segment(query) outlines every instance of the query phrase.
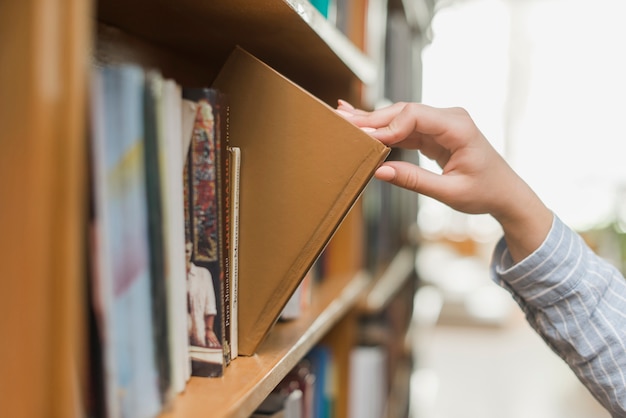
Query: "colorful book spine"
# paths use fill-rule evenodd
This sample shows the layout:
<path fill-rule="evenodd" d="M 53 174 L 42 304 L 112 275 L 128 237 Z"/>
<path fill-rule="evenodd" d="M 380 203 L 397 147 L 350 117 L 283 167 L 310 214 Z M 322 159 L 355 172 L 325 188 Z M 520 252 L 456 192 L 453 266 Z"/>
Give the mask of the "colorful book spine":
<path fill-rule="evenodd" d="M 224 369 L 230 360 L 230 352 L 226 336 L 226 309 L 230 310 L 228 305 L 224 303 L 225 282 L 228 278 L 228 265 L 225 250 L 224 203 L 225 199 L 224 180 L 226 151 L 225 136 L 221 133 L 225 119 L 222 113 L 225 99 L 214 89 L 183 89 L 183 98 L 197 102 L 197 110 L 185 173 L 185 199 L 186 245 L 188 256 L 188 269 L 187 280 L 188 296 L 190 352 L 192 364 L 192 376 L 217 377 L 223 375 Z"/>
<path fill-rule="evenodd" d="M 335 368 L 332 350 L 329 346 L 321 344 L 312 348 L 309 352 L 306 357 L 310 362 L 312 371 L 315 375 L 315 388 L 313 392 L 313 416 L 316 418 L 330 418 L 333 416 L 334 406 L 336 395 L 336 376 L 334 372 Z"/>
<path fill-rule="evenodd" d="M 127 65 L 118 67 L 103 67 L 95 71 L 93 102 L 92 158 L 94 163 L 94 214 L 97 231 L 94 246 L 96 270 L 94 274 L 96 280 L 94 305 L 98 311 L 100 334 L 103 347 L 107 417 L 153 417 L 161 410 L 158 384 L 158 370 L 156 366 L 152 311 L 144 152 L 144 72 L 138 67 Z"/>

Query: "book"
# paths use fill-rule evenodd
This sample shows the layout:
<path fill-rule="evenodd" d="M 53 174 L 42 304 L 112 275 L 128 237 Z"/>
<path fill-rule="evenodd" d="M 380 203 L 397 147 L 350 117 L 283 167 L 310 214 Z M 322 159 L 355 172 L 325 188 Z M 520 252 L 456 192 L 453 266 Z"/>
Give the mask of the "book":
<path fill-rule="evenodd" d="M 222 99 L 220 105 L 220 121 L 218 146 L 222 162 L 222 166 L 220 178 L 220 203 L 221 207 L 220 211 L 222 228 L 223 228 L 221 241 L 224 274 L 223 283 L 223 310 L 224 338 L 225 342 L 224 347 L 225 363 L 229 364 L 232 358 L 231 346 L 232 332 L 232 322 L 231 313 L 232 303 L 231 298 L 232 294 L 231 283 L 231 228 L 231 167 L 231 157 L 229 147 L 228 129 L 229 117 L 229 108 L 225 99 Z"/>
<path fill-rule="evenodd" d="M 186 250 L 188 259 L 187 281 L 188 297 L 190 355 L 192 364 L 192 375 L 207 377 L 218 377 L 223 375 L 224 369 L 230 360 L 230 353 L 227 346 L 225 321 L 224 284 L 228 277 L 225 249 L 224 200 L 223 182 L 226 152 L 225 145 L 221 141 L 227 139 L 221 130 L 226 120 L 222 112 L 226 104 L 224 96 L 214 89 L 190 89 L 184 88 L 182 97 L 196 102 L 197 108 L 194 126 L 184 176 Z M 218 362 L 214 357 L 198 356 L 198 348 L 219 349 L 222 354 Z"/>
<path fill-rule="evenodd" d="M 301 315 L 302 311 L 302 290 L 307 280 L 308 272 L 304 279 L 300 283 L 294 292 L 289 299 L 282 311 L 279 318 L 280 321 L 288 321 L 296 319 Z"/>
<path fill-rule="evenodd" d="M 230 227 L 230 278 L 231 296 L 230 300 L 231 304 L 231 334 L 230 341 L 231 359 L 238 357 L 238 259 L 239 225 L 239 198 L 240 180 L 241 152 L 239 148 L 230 146 L 229 150 L 231 162 L 230 165 L 230 196 L 231 200 Z"/>
<path fill-rule="evenodd" d="M 295 389 L 288 394 L 285 400 L 284 404 L 285 418 L 303 418 L 303 410 L 304 406 L 303 393 L 300 389 Z"/>
<path fill-rule="evenodd" d="M 314 400 L 316 377 L 312 370 L 311 364 L 308 358 L 304 357 L 289 372 L 276 387 L 273 391 L 276 392 L 290 393 L 298 390 L 301 394 L 301 406 L 300 411 L 302 418 L 314 418 Z"/>
<path fill-rule="evenodd" d="M 275 391 L 269 394 L 268 396 L 251 416 L 250 418 L 304 418 L 303 413 L 303 392 L 297 388 L 289 391 Z"/>
<path fill-rule="evenodd" d="M 286 418 L 285 409 L 285 403 L 289 393 L 284 393 L 273 391 L 265 398 L 257 408 L 253 414 L 251 418 L 259 417 Z"/>
<path fill-rule="evenodd" d="M 329 418 L 334 416 L 335 404 L 337 396 L 337 378 L 334 354 L 332 348 L 325 344 L 318 344 L 312 348 L 306 356 L 307 359 L 310 363 L 310 368 L 315 377 L 312 401 L 313 416 L 317 418 Z"/>
<path fill-rule="evenodd" d="M 185 239 L 188 234 L 188 218 L 189 214 L 186 204 L 186 190 L 185 188 L 188 183 L 187 171 L 188 167 L 186 166 L 194 127 L 197 110 L 197 104 L 193 101 L 182 98 L 182 88 L 181 91 L 181 128 L 182 136 L 180 145 L 182 153 L 180 159 L 181 187 L 183 191 L 183 243 L 184 252 L 186 253 L 187 248 Z M 189 340 L 188 331 L 187 280 L 187 256 L 185 253 L 185 283 L 184 288 L 185 324 L 182 329 L 184 332 L 184 356 L 186 364 L 184 371 L 185 382 L 187 382 L 191 376 L 191 365 Z"/>
<path fill-rule="evenodd" d="M 163 183 L 166 169 L 163 153 L 162 109 L 163 81 L 161 75 L 155 71 L 150 71 L 145 74 L 143 123 L 144 127 L 144 144 L 143 148 L 146 188 L 150 274 L 152 301 L 152 323 L 155 346 L 155 355 L 158 374 L 158 382 L 161 401 L 165 404 L 172 398 L 171 387 L 171 360 L 170 356 L 167 284 L 169 279 L 166 269 L 166 216 L 164 206 L 165 192 Z"/>
<path fill-rule="evenodd" d="M 310 306 L 312 295 L 312 287 L 315 276 L 314 274 L 315 264 L 307 273 L 287 302 L 280 315 L 279 320 L 284 321 L 290 321 L 299 318 L 306 309 Z"/>
<path fill-rule="evenodd" d="M 375 170 L 389 153 L 388 148 L 339 115 L 330 107 L 238 46 L 232 52 L 212 84 L 230 98 L 230 144 L 241 149 L 242 165 L 241 169 L 239 227 L 243 232 L 239 238 L 238 311 L 239 355 L 253 355 L 276 321 L 291 295 L 326 245 L 373 175 Z"/>
<path fill-rule="evenodd" d="M 182 88 L 173 80 L 164 78 L 162 87 L 163 93 L 161 110 L 162 135 L 159 136 L 161 153 L 160 154 L 161 163 L 164 167 L 164 174 L 162 201 L 165 217 L 165 248 L 166 256 L 165 260 L 167 292 L 169 340 L 171 359 L 171 378 L 173 391 L 179 393 L 184 390 L 187 379 L 187 372 L 189 361 L 187 327 L 187 313 L 184 218 L 183 183 L 182 109 Z"/>
<path fill-rule="evenodd" d="M 145 171 L 143 151 L 144 143 L 144 72 L 137 66 L 125 65 L 98 68 L 94 73 L 92 104 L 92 150 L 94 189 L 94 260 L 97 270 L 94 274 L 94 305 L 98 319 L 99 334 L 102 343 L 106 412 L 108 417 L 154 417 L 161 408 L 158 384 L 158 370 L 156 366 L 151 294 Z"/>
<path fill-rule="evenodd" d="M 348 418 L 376 418 L 384 416 L 385 400 L 388 389 L 387 376 L 387 365 L 386 354 L 383 348 L 376 346 L 356 346 L 350 355 L 350 368 L 348 402 Z"/>

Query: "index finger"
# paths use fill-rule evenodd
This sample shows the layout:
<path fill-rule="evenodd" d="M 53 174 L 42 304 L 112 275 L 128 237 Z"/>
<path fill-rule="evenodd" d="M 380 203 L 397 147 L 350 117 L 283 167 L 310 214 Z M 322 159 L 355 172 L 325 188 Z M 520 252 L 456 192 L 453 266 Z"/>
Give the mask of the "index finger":
<path fill-rule="evenodd" d="M 466 111 L 461 108 L 437 108 L 417 103 L 404 104 L 400 112 L 385 125 L 370 134 L 389 146 L 408 138 L 418 142 L 420 138 L 429 138 L 443 148 L 452 151 L 465 144 L 466 138 L 474 134 L 477 129 Z M 419 147 L 420 143 L 414 144 Z"/>

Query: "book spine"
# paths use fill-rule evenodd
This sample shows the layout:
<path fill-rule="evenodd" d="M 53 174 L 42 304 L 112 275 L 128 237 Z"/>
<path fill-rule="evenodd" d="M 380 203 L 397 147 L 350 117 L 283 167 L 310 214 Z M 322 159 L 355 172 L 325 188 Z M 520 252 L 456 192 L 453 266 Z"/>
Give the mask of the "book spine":
<path fill-rule="evenodd" d="M 195 122 L 195 118 L 197 113 L 197 105 L 194 101 L 182 98 L 182 87 L 180 90 L 180 107 L 181 124 L 180 129 L 182 136 L 179 144 L 181 153 L 180 158 L 180 182 L 181 196 L 182 224 L 183 228 L 182 235 L 183 257 L 184 271 L 182 294 L 183 305 L 184 325 L 182 328 L 184 335 L 184 343 L 181 344 L 184 351 L 181 355 L 184 361 L 184 367 L 183 371 L 185 384 L 190 379 L 192 371 L 192 363 L 190 357 L 190 343 L 188 335 L 189 318 L 188 305 L 188 277 L 189 259 L 186 253 L 191 243 L 190 238 L 190 215 L 189 204 L 190 200 L 188 195 L 190 190 L 189 183 L 190 180 L 188 163 Z"/>
<path fill-rule="evenodd" d="M 230 275 L 231 297 L 231 333 L 230 337 L 231 359 L 238 357 L 238 256 L 239 234 L 239 195 L 240 177 L 241 155 L 240 147 L 229 147 L 231 159 L 230 182 L 230 197 L 231 201 L 230 220 Z"/>
<path fill-rule="evenodd" d="M 145 137 L 144 152 L 148 226 L 151 287 L 153 301 L 152 305 L 153 329 L 159 389 L 162 402 L 167 403 L 171 396 L 171 387 L 169 334 L 167 313 L 168 307 L 165 264 L 165 242 L 166 236 L 164 210 L 162 197 L 164 185 L 164 168 L 161 161 L 160 135 L 164 134 L 159 128 L 160 121 L 159 109 L 162 103 L 162 80 L 160 75 L 155 72 L 146 73 L 144 93 L 144 113 L 143 118 Z"/>
<path fill-rule="evenodd" d="M 228 104 L 227 97 L 223 94 L 219 94 L 217 97 L 216 109 L 218 122 L 217 129 L 217 146 L 219 158 L 219 169 L 218 187 L 220 195 L 220 206 L 219 210 L 220 222 L 222 226 L 222 233 L 220 237 L 222 251 L 220 257 L 223 267 L 223 296 L 224 328 L 223 332 L 224 338 L 224 349 L 225 363 L 229 364 L 232 357 L 231 349 L 231 329 L 232 325 L 231 314 L 230 246 L 230 219 L 231 215 L 230 194 L 230 171 L 229 142 L 229 127 L 230 109 Z"/>
<path fill-rule="evenodd" d="M 101 273 L 107 305 L 104 314 L 103 347 L 105 358 L 105 368 L 108 416 L 155 416 L 161 408 L 157 383 L 160 376 L 156 366 L 150 274 L 145 170 L 144 151 L 144 73 L 139 67 L 129 66 L 115 67 L 104 67 L 98 70 L 103 84 L 100 93 L 103 99 L 100 117 L 103 124 L 101 134 L 94 137 L 98 172 L 94 174 L 99 181 L 96 194 L 99 198 L 95 210 L 101 226 L 101 241 L 96 244 L 103 257 L 97 262 L 103 269 Z"/>
<path fill-rule="evenodd" d="M 168 320 L 171 363 L 170 369 L 173 392 L 179 393 L 184 390 L 187 377 L 188 354 L 185 263 L 184 209 L 183 198 L 183 177 L 182 116 L 182 92 L 180 87 L 173 79 L 165 79 L 163 85 L 163 102 L 161 109 L 163 135 L 158 137 L 162 140 L 160 156 L 165 169 L 164 183 L 165 191 L 162 196 L 162 202 L 166 219 L 165 225 L 166 237 L 166 274 L 168 301 Z"/>

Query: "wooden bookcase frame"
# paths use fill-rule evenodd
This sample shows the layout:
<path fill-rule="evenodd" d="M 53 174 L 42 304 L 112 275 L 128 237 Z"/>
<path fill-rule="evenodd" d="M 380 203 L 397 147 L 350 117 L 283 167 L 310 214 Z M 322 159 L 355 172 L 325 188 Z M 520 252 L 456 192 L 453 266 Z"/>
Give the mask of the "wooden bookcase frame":
<path fill-rule="evenodd" d="M 0 147 L 0 232 L 0 338 L 0 399 L 6 417 L 82 417 L 81 404 L 88 390 L 85 361 L 86 321 L 88 222 L 87 98 L 91 63 L 132 62 L 158 69 L 166 76 L 189 85 L 209 85 L 232 47 L 239 44 L 333 107 L 338 97 L 360 104 L 363 85 L 376 81 L 379 63 L 374 62 L 356 46 L 362 43 L 359 39 L 351 40 L 326 20 L 305 0 L 181 0 L 174 2 L 147 0 L 103 0 L 93 3 L 76 0 L 39 1 L 25 0 L 18 2 L 4 2 L 0 7 L 0 49 L 4 61 L 0 69 L 0 125 L 4 131 Z M 247 417 L 301 357 L 352 311 L 380 309 L 409 276 L 404 273 L 413 265 L 404 251 L 380 283 L 360 269 L 360 214 L 357 208 L 332 241 L 350 245 L 335 274 L 314 290 L 314 304 L 299 320 L 277 325 L 256 355 L 235 359 L 222 379 L 192 379 L 163 417 Z M 356 36 L 363 35 L 364 27 L 355 28 Z M 331 251 L 345 251 L 338 245 Z"/>

